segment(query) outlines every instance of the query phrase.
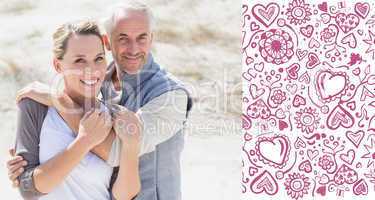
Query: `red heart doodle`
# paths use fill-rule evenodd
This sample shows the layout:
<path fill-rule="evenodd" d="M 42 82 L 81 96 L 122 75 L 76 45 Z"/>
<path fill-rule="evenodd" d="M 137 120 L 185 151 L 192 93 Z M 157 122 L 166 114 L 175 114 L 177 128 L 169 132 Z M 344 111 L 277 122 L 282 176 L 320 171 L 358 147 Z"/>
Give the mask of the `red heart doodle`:
<path fill-rule="evenodd" d="M 259 194 L 263 192 L 264 192 L 269 195 L 275 195 L 278 191 L 278 185 L 275 179 L 268 171 L 264 171 L 253 180 L 250 185 L 250 188 L 254 193 Z"/>
<path fill-rule="evenodd" d="M 341 42 L 343 43 L 341 44 L 348 44 L 349 47 L 354 48 L 357 46 L 357 42 L 355 37 L 353 33 L 351 33 L 342 38 Z"/>
<path fill-rule="evenodd" d="M 319 11 L 320 10 L 324 12 L 327 12 L 328 10 L 327 2 L 322 2 L 324 3 L 318 4 Z"/>
<path fill-rule="evenodd" d="M 347 131 L 346 133 L 346 137 L 350 140 L 348 141 L 352 142 L 355 147 L 358 148 L 361 142 L 364 137 L 365 134 L 364 131 L 360 130 L 355 132 L 351 131 Z"/>
<path fill-rule="evenodd" d="M 320 62 L 320 61 L 318 57 L 315 53 L 310 52 L 308 55 L 308 63 L 307 61 L 306 66 L 308 69 L 312 69 L 314 68 L 321 63 Z"/>
<path fill-rule="evenodd" d="M 289 158 L 290 148 L 290 144 L 289 140 L 286 136 L 282 135 L 284 136 L 264 137 L 259 137 L 255 147 L 259 160 L 263 162 L 265 164 L 278 168 L 283 168 L 286 164 Z"/>
<path fill-rule="evenodd" d="M 335 19 L 336 23 L 344 33 L 347 33 L 357 27 L 359 23 L 359 19 L 355 14 L 351 14 L 351 13 L 347 15 L 344 13 L 338 13 Z"/>
<path fill-rule="evenodd" d="M 353 185 L 353 193 L 358 196 L 361 195 L 367 195 L 368 193 L 368 186 L 365 180 L 363 179 L 360 180 Z"/>
<path fill-rule="evenodd" d="M 355 153 L 353 149 L 350 149 L 346 154 L 342 153 L 344 154 L 340 154 L 340 159 L 347 163 L 347 164 L 351 165 L 353 162 L 355 157 Z"/>
<path fill-rule="evenodd" d="M 252 9 L 252 13 L 256 19 L 260 22 L 265 26 L 268 27 L 275 21 L 279 14 L 280 9 L 278 4 L 274 3 L 270 3 L 265 7 L 264 5 L 260 4 L 256 4 Z"/>
<path fill-rule="evenodd" d="M 324 196 L 326 195 L 326 186 L 324 185 L 321 186 L 317 188 L 319 189 L 316 190 L 317 194 L 321 194 L 319 195 Z"/>
<path fill-rule="evenodd" d="M 287 68 L 288 77 L 291 79 L 296 80 L 298 77 L 298 72 L 300 68 L 300 65 L 297 63 L 295 63 L 293 64 Z"/>
<path fill-rule="evenodd" d="M 341 126 L 345 128 L 350 128 L 352 127 L 354 123 L 354 119 L 353 116 L 340 105 L 337 105 L 332 111 L 329 115 L 327 119 L 327 127 L 330 129 L 335 130 L 339 128 Z"/>
<path fill-rule="evenodd" d="M 270 109 L 269 108 L 266 104 L 262 99 L 260 99 L 250 105 L 247 110 L 247 114 L 248 114 L 250 118 L 254 118 L 255 119 L 260 117 L 262 119 L 267 119 L 270 117 L 271 113 Z"/>
<path fill-rule="evenodd" d="M 317 73 L 316 82 L 316 89 L 320 99 L 324 102 L 329 102 L 334 100 L 337 98 L 341 97 L 346 92 L 348 81 L 348 77 L 345 72 L 337 72 L 337 73 L 326 70 L 324 70 Z"/>
<path fill-rule="evenodd" d="M 299 166 L 298 167 L 299 170 L 302 171 L 307 172 L 305 173 L 310 173 L 312 171 L 312 167 L 310 161 L 308 160 L 304 160 L 306 161 L 301 162 Z"/>
<path fill-rule="evenodd" d="M 301 96 L 297 94 L 294 98 L 293 101 L 293 105 L 294 107 L 298 107 L 302 105 L 306 105 L 306 102 L 305 98 L 304 98 Z"/>
<path fill-rule="evenodd" d="M 359 2 L 355 4 L 355 9 L 354 9 L 356 14 L 360 16 L 361 18 L 365 19 L 369 13 L 370 9 L 370 5 L 366 2 L 362 3 Z"/>
<path fill-rule="evenodd" d="M 307 25 L 306 27 L 302 27 L 301 26 L 300 31 L 302 34 L 303 35 L 308 38 L 310 38 L 312 36 L 314 29 L 315 28 L 311 25 Z"/>
<path fill-rule="evenodd" d="M 297 49 L 296 54 L 300 62 L 307 54 L 309 52 L 307 50 L 303 50 L 303 52 L 301 49 Z"/>
<path fill-rule="evenodd" d="M 279 120 L 279 130 L 282 131 L 287 128 L 288 128 L 288 124 L 284 121 L 283 120 Z"/>
<path fill-rule="evenodd" d="M 343 164 L 336 173 L 334 177 L 334 182 L 339 185 L 341 185 L 345 183 L 349 184 L 353 184 L 358 179 L 358 175 L 356 171 L 344 164 Z"/>

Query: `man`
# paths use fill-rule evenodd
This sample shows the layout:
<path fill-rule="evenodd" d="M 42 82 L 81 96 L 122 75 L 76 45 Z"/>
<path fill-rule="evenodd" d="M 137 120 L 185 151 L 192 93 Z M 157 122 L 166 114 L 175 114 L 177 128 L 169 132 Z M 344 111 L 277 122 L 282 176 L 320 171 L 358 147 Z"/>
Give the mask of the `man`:
<path fill-rule="evenodd" d="M 143 123 L 143 131 L 140 161 L 141 190 L 136 199 L 143 200 L 157 199 L 162 200 L 176 200 L 181 199 L 181 183 L 180 160 L 184 137 L 183 132 L 185 122 L 192 105 L 188 92 L 181 83 L 163 70 L 154 60 L 150 52 L 153 40 L 153 30 L 154 26 L 152 13 L 146 5 L 135 1 L 117 6 L 105 22 L 105 26 L 107 34 L 104 38 L 108 48 L 112 53 L 114 62 L 109 65 L 105 81 L 100 92 L 107 105 L 118 104 L 139 115 Z M 120 140 L 112 133 L 106 140 L 91 151 L 106 160 L 111 166 L 118 166 L 121 146 Z M 8 163 L 10 179 L 21 188 L 26 188 L 36 195 L 40 195 L 31 184 L 26 187 L 23 183 L 32 184 L 32 180 L 17 182 L 17 177 L 22 174 L 22 158 L 15 156 Z M 68 124 L 73 130 L 77 130 L 82 113 L 63 117 Z M 124 126 L 128 122 L 124 121 Z"/>

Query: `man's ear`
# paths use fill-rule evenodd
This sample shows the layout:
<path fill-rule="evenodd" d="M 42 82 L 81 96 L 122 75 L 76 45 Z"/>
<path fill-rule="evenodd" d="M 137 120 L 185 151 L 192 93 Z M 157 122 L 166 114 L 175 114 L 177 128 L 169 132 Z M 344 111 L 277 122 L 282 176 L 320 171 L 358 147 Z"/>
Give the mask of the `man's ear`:
<path fill-rule="evenodd" d="M 105 50 L 111 51 L 111 48 L 109 39 L 108 35 L 104 34 L 106 35 L 102 35 L 102 39 L 105 47 L 107 49 Z"/>
<path fill-rule="evenodd" d="M 62 73 L 60 72 L 62 71 L 60 61 L 56 58 L 53 59 L 53 64 L 55 69 L 58 73 Z"/>

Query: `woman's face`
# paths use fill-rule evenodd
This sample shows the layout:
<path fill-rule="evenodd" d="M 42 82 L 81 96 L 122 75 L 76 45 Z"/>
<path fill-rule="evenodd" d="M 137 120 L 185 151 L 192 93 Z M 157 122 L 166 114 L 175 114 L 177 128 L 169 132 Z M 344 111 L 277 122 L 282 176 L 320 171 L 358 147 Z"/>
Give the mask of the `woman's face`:
<path fill-rule="evenodd" d="M 100 90 L 101 85 L 104 78 L 107 65 L 106 63 L 103 45 L 100 38 L 95 35 L 81 35 L 73 34 L 68 40 L 65 54 L 62 60 L 55 60 L 55 66 L 57 71 L 62 74 L 64 78 L 65 90 L 76 97 L 87 98 L 95 98 Z"/>

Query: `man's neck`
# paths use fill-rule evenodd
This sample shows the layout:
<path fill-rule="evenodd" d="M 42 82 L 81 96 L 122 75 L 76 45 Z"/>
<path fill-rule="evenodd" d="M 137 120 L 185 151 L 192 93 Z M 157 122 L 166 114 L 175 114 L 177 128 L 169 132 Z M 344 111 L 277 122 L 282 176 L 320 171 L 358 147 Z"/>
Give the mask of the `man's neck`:
<path fill-rule="evenodd" d="M 120 91 L 121 89 L 121 84 L 119 78 L 119 74 L 117 72 L 116 66 L 115 69 L 113 70 L 115 70 L 113 74 L 112 72 L 112 78 L 111 76 L 112 83 L 114 86 L 115 90 Z"/>

